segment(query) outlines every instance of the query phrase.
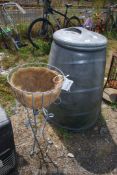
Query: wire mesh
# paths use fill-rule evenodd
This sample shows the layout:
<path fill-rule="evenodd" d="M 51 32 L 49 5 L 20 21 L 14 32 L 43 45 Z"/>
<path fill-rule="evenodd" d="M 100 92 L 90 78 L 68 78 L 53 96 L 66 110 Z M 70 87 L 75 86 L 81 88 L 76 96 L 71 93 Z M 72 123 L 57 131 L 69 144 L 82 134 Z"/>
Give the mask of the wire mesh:
<path fill-rule="evenodd" d="M 0 167 L 0 175 L 4 175 L 9 174 L 10 170 L 12 170 L 15 166 L 15 161 L 16 163 L 15 156 L 15 152 L 14 151 L 10 151 L 9 156 L 3 160 L 3 167 Z"/>

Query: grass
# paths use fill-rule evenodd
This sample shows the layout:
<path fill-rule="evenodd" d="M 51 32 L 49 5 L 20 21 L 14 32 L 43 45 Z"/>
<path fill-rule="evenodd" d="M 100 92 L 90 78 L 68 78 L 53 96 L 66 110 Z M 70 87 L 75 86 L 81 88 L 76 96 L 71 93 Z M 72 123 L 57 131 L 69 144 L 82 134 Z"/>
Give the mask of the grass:
<path fill-rule="evenodd" d="M 99 118 L 98 121 L 98 125 L 103 126 L 107 125 L 106 124 L 106 120 L 104 119 L 106 119 L 104 114 L 102 113 L 101 113 Z"/>
<path fill-rule="evenodd" d="M 12 107 L 13 107 L 15 103 L 15 99 L 12 93 L 8 83 L 7 81 L 7 77 L 5 76 L 0 75 L 0 105 L 4 107 L 5 108 L 8 115 L 11 115 L 12 113 Z"/>
<path fill-rule="evenodd" d="M 18 24 L 17 27 L 18 31 L 20 34 L 21 38 L 27 38 L 27 32 L 29 25 L 28 23 L 20 23 L 22 24 Z"/>
<path fill-rule="evenodd" d="M 18 55 L 13 55 L 10 53 L 7 52 L 9 51 L 5 51 L 5 53 L 6 57 L 2 60 L 0 64 L 1 64 L 1 67 L 2 65 L 4 69 L 7 69 L 11 67 L 16 66 L 18 61 L 19 61 Z"/>
<path fill-rule="evenodd" d="M 113 52 L 117 50 L 117 40 L 112 38 L 108 40 L 108 45 L 107 50 L 112 50 Z"/>
<path fill-rule="evenodd" d="M 111 107 L 114 111 L 115 110 L 117 109 L 117 102 L 113 102 L 111 105 Z"/>
<path fill-rule="evenodd" d="M 57 128 L 57 130 L 56 130 L 59 136 L 65 140 L 69 140 L 72 136 L 72 134 L 67 130 L 63 128 Z"/>
<path fill-rule="evenodd" d="M 0 65 L 4 67 L 4 69 L 9 69 L 7 68 L 13 67 L 19 64 L 23 64 L 27 62 L 44 62 L 46 63 L 48 59 L 47 55 L 49 54 L 50 48 L 50 44 L 44 41 L 40 43 L 40 48 L 38 50 L 33 48 L 32 47 L 30 44 L 26 47 L 21 48 L 18 52 L 10 53 L 6 50 L 2 50 L 0 51 L 5 52 L 6 57 L 0 62 Z"/>

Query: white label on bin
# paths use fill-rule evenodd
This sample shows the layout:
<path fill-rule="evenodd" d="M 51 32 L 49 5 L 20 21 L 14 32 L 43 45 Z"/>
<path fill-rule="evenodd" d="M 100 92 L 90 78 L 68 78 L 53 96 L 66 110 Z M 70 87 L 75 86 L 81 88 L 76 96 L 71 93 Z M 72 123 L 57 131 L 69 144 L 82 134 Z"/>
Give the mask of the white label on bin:
<path fill-rule="evenodd" d="M 3 162 L 4 161 L 0 160 L 0 168 L 4 167 L 3 166 Z"/>
<path fill-rule="evenodd" d="M 73 80 L 71 80 L 65 77 L 64 84 L 63 82 L 62 90 L 69 91 L 70 91 L 70 89 L 73 83 Z"/>

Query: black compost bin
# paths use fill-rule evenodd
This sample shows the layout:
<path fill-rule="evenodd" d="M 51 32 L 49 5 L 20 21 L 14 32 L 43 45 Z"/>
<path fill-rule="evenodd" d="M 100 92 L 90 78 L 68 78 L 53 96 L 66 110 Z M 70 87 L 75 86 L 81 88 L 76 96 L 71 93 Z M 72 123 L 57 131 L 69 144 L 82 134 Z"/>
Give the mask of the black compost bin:
<path fill-rule="evenodd" d="M 73 80 L 75 84 L 73 84 L 70 92 L 62 91 L 60 98 L 61 98 L 61 103 L 56 102 L 56 103 L 50 106 L 49 111 L 55 114 L 55 116 L 52 120 L 52 122 L 60 126 L 71 130 L 80 131 L 88 128 L 94 125 L 96 121 L 100 114 L 101 108 L 101 104 L 103 88 L 104 73 L 105 69 L 106 53 L 107 39 L 103 36 L 97 33 L 89 31 L 83 28 L 79 27 L 77 28 L 72 28 L 62 29 L 54 33 L 53 38 L 53 42 L 51 48 L 49 59 L 49 64 L 53 65 L 59 68 L 63 71 L 65 75 L 69 75 L 69 79 Z"/>

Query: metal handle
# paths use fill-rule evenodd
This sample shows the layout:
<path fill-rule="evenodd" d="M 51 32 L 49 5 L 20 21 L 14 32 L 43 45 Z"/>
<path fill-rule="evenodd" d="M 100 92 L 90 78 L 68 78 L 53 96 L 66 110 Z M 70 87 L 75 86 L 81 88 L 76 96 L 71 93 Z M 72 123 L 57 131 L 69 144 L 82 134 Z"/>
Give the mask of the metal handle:
<path fill-rule="evenodd" d="M 76 28 L 73 27 L 72 29 L 72 27 L 65 30 L 70 31 L 71 31 L 81 34 L 82 32 L 80 29 Z"/>
<path fill-rule="evenodd" d="M 18 8 L 21 13 L 26 14 L 26 12 L 19 4 L 10 2 L 8 3 L 6 3 L 2 4 L 3 8 L 3 9 L 7 14 L 6 10 L 7 12 L 6 7 L 15 6 Z"/>
<path fill-rule="evenodd" d="M 60 83 L 63 79 L 63 76 L 62 75 L 58 75 L 53 78 L 53 82 L 56 84 Z"/>
<path fill-rule="evenodd" d="M 16 3 L 16 5 L 19 10 L 22 14 L 26 14 L 26 12 L 20 5 Z"/>

